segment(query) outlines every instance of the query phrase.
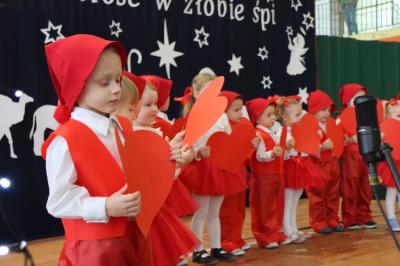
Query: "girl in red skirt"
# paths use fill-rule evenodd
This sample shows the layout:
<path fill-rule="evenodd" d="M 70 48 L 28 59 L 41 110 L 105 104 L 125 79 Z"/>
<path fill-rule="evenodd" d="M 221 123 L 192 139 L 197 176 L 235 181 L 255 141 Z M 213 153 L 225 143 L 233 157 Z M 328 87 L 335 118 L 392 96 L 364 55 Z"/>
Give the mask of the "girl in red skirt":
<path fill-rule="evenodd" d="M 333 144 L 332 140 L 328 138 L 326 133 L 327 131 L 326 121 L 330 117 L 331 113 L 335 111 L 336 107 L 330 97 L 319 89 L 309 94 L 308 105 L 308 111 L 316 117 L 319 123 L 321 135 L 320 158 L 312 157 L 315 164 L 322 170 L 322 174 L 326 175 L 326 182 L 317 187 L 309 187 L 307 190 L 309 201 L 310 223 L 313 230 L 318 233 L 327 234 L 334 232 L 341 232 L 345 230 L 339 223 L 338 213 L 340 197 L 340 172 L 339 159 L 332 153 Z"/>
<path fill-rule="evenodd" d="M 219 216 L 220 209 L 224 196 L 234 195 L 242 191 L 246 186 L 245 180 L 240 177 L 232 178 L 232 175 L 214 166 L 208 158 L 212 152 L 207 144 L 209 137 L 216 132 L 222 131 L 228 133 L 232 132 L 226 114 L 223 114 L 213 127 L 201 137 L 193 146 L 196 152 L 196 156 L 194 161 L 182 169 L 181 179 L 192 192 L 195 200 L 199 208 L 194 214 L 192 220 L 192 230 L 198 238 L 202 240 L 206 220 L 208 225 L 208 231 L 211 242 L 211 256 L 205 249 L 203 244 L 199 245 L 193 255 L 193 261 L 199 263 L 212 264 L 218 261 L 233 261 L 237 257 L 224 251 L 221 247 L 221 228 Z M 194 79 L 192 83 L 193 91 L 193 96 L 184 108 L 184 116 L 189 112 L 195 100 L 215 77 L 210 74 L 199 74 Z"/>
<path fill-rule="evenodd" d="M 354 133 L 345 132 L 345 148 L 342 157 L 342 177 L 341 184 L 342 206 L 342 219 L 344 226 L 351 230 L 358 230 L 363 226 L 367 229 L 372 229 L 377 227 L 377 225 L 372 219 L 370 205 L 372 198 L 372 193 L 369 182 L 368 175 L 368 171 L 367 167 L 359 153 L 357 137 Z M 357 84 L 344 84 L 339 92 L 339 98 L 342 104 L 343 108 L 350 106 L 354 106 L 354 99 L 359 96 L 367 94 L 367 89 L 361 85 Z M 340 115 L 338 121 L 340 124 Z"/>
<path fill-rule="evenodd" d="M 308 155 L 298 151 L 293 148 L 296 140 L 292 137 L 291 130 L 291 125 L 300 121 L 303 114 L 302 107 L 298 96 L 290 96 L 286 97 L 281 97 L 277 103 L 277 115 L 284 126 L 287 126 L 287 138 L 286 151 L 284 165 L 285 195 L 283 224 L 284 234 L 295 243 L 301 243 L 311 236 L 307 233 L 299 231 L 297 227 L 297 206 L 304 189 L 311 185 L 311 182 L 319 178 L 318 170 Z"/>
<path fill-rule="evenodd" d="M 395 213 L 395 205 L 397 197 L 400 197 L 394 179 L 388 166 L 385 160 L 384 162 L 380 163 L 378 167 L 378 170 L 382 180 L 382 185 L 386 186 L 386 200 L 385 198 L 386 209 L 389 221 L 394 232 L 400 232 L 400 226 L 396 218 Z M 400 124 L 400 104 L 399 100 L 391 99 L 386 104 L 386 109 L 385 107 L 386 115 L 386 119 L 396 119 Z M 400 160 L 395 161 L 397 169 L 400 169 Z M 400 147 L 393 147 L 396 149 L 400 149 Z"/>
<path fill-rule="evenodd" d="M 179 218 L 169 209 L 167 204 L 164 204 L 157 216 L 155 217 L 148 236 L 152 246 L 154 265 L 160 266 L 169 265 L 188 265 L 185 261 L 180 260 L 185 257 L 198 245 L 199 241 Z M 146 84 L 142 91 L 139 92 L 141 99 L 139 104 L 141 108 L 133 108 L 136 110 L 140 110 L 135 119 L 135 123 L 134 130 L 148 130 L 160 135 L 162 135 L 161 131 L 157 129 L 153 129 L 151 126 L 155 119 L 158 111 L 157 106 L 157 90 L 150 84 Z M 172 151 L 171 154 L 177 162 L 178 170 L 180 164 L 182 164 L 187 157 L 187 155 L 180 157 L 181 151 L 176 149 L 177 143 L 182 142 L 182 133 L 179 133 L 170 143 Z M 131 84 L 126 87 L 123 79 L 122 88 L 123 91 L 127 90 L 131 91 L 136 89 L 133 82 L 138 81 L 135 79 L 131 79 Z M 138 101 L 133 99 L 129 101 L 133 103 Z M 127 76 L 133 77 L 128 74 Z"/>
<path fill-rule="evenodd" d="M 252 178 L 250 184 L 250 205 L 252 221 L 251 228 L 259 247 L 270 249 L 276 248 L 281 244 L 290 244 L 292 241 L 281 232 L 282 228 L 284 193 L 283 162 L 284 151 L 279 146 L 280 134 L 273 131 L 273 127 L 276 120 L 275 109 L 277 97 L 269 97 L 268 99 L 258 98 L 248 101 L 246 104 L 252 122 L 257 125 L 257 133 L 261 138 L 261 142 L 257 150 L 253 155 L 251 159 L 251 164 Z"/>
<path fill-rule="evenodd" d="M 246 187 L 243 187 L 243 191 L 231 196 L 225 196 L 220 210 L 221 236 L 222 247 L 224 250 L 237 256 L 244 255 L 246 250 L 251 247 L 242 239 L 242 231 L 245 219 L 246 207 Z M 242 96 L 236 92 L 224 90 L 219 95 L 226 97 L 228 101 L 226 112 L 232 131 L 237 126 L 245 123 L 250 124 L 249 120 L 242 117 L 242 112 L 244 104 Z M 247 173 L 246 166 L 244 163 L 240 170 L 235 174 L 233 178 L 242 178 L 243 180 L 247 180 Z"/>

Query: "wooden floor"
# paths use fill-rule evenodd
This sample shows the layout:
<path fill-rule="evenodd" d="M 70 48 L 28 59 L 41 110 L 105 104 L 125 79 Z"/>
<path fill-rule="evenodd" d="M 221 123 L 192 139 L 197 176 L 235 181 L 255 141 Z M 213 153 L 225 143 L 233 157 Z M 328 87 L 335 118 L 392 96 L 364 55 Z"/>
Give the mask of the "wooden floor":
<path fill-rule="evenodd" d="M 392 239 L 384 224 L 384 221 L 375 202 L 372 205 L 374 219 L 379 225 L 378 229 L 354 231 L 348 231 L 341 233 L 336 233 L 325 236 L 314 234 L 313 238 L 302 244 L 293 244 L 288 246 L 280 247 L 275 250 L 267 250 L 256 247 L 254 239 L 251 234 L 249 211 L 247 214 L 243 235 L 247 242 L 252 245 L 252 249 L 248 250 L 246 255 L 231 263 L 220 263 L 217 265 L 240 265 L 244 266 L 281 265 L 311 266 L 324 265 L 361 265 L 365 266 L 369 265 L 373 266 L 377 265 L 382 266 L 400 265 L 400 253 L 396 248 Z M 35 241 L 29 243 L 29 249 L 33 256 L 37 266 L 51 266 L 55 265 L 58 257 L 62 242 L 62 238 L 54 238 Z M 301 200 L 299 207 L 298 227 L 308 230 L 308 207 L 307 200 Z M 4 257 L 0 257 L 0 266 L 18 266 L 23 265 L 23 259 L 21 254 L 11 254 Z M 186 218 L 185 222 L 189 223 L 191 218 Z M 208 241 L 206 236 L 206 247 Z"/>

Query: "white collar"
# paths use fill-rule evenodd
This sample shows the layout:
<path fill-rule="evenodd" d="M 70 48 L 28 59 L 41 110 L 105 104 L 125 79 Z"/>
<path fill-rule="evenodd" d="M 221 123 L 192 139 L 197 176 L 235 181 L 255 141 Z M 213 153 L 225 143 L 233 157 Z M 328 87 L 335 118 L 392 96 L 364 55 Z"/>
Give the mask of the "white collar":
<path fill-rule="evenodd" d="M 84 108 L 78 107 L 74 107 L 73 111 L 71 114 L 71 118 L 80 122 L 84 124 L 94 131 L 104 136 L 108 136 L 108 131 L 111 126 L 114 125 L 111 121 L 114 121 L 119 127 L 121 130 L 121 127 L 118 120 L 117 120 L 115 116 L 111 115 L 108 117 L 99 114 L 93 111 Z"/>

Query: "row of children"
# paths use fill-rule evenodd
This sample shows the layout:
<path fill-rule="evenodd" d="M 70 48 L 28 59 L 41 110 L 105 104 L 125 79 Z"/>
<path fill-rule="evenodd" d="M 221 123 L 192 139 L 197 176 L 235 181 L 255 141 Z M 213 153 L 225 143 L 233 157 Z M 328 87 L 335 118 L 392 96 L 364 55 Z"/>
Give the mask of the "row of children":
<path fill-rule="evenodd" d="M 126 54 L 121 44 L 89 35 L 75 35 L 46 46 L 46 55 L 50 73 L 59 99 L 59 105 L 54 115 L 61 125 L 45 142 L 42 149 L 46 164 L 50 192 L 47 207 L 49 213 L 62 219 L 65 231 L 65 241 L 58 265 L 188 265 L 184 258 L 193 251 L 192 261 L 208 265 L 223 261 L 233 261 L 251 247 L 241 238 L 244 221 L 246 188 L 250 188 L 251 229 L 259 246 L 263 248 L 274 248 L 292 243 L 302 243 L 312 235 L 298 230 L 296 222 L 298 202 L 305 188 L 310 201 L 310 224 L 314 231 L 322 234 L 345 231 L 339 223 L 338 211 L 340 194 L 342 198 L 342 220 L 345 227 L 357 230 L 362 224 L 367 228 L 375 228 L 369 205 L 371 197 L 366 168 L 358 152 L 356 136 L 347 136 L 343 160 L 342 179 L 339 173 L 339 159 L 332 153 L 333 143 L 327 136 L 325 124 L 335 107 L 328 95 L 318 90 L 309 96 L 309 111 L 319 121 L 321 141 L 319 158 L 294 150 L 296 140 L 292 137 L 291 126 L 300 121 L 305 112 L 297 96 L 260 98 L 244 102 L 242 96 L 232 91 L 222 91 L 221 96 L 227 97 L 228 105 L 226 111 L 210 130 L 189 148 L 183 146 L 184 131 L 175 135 L 168 130 L 170 123 L 160 112 L 168 109 L 172 81 L 155 76 L 138 76 L 123 70 Z M 170 159 L 176 162 L 177 170 L 173 186 L 167 200 L 154 220 L 147 238 L 142 235 L 134 218 L 140 211 L 141 201 L 140 192 L 128 193 L 120 156 L 116 143 L 115 132 L 123 137 L 137 130 L 148 130 L 170 137 Z M 251 142 L 256 150 L 250 160 L 251 178 L 247 178 L 246 164 L 242 165 L 236 175 L 218 168 L 209 160 L 212 152 L 206 141 L 216 132 L 231 133 L 238 125 L 250 122 L 242 117 L 242 106 L 247 107 L 251 123 L 256 126 L 257 135 Z M 183 115 L 187 116 L 196 100 L 215 78 L 214 74 L 202 73 L 193 78 L 192 86 L 180 100 L 184 104 Z M 351 106 L 355 97 L 368 91 L 358 84 L 347 84 L 341 89 L 339 96 L 343 104 Z M 397 103 L 387 105 L 388 116 L 399 120 L 400 109 Z M 206 251 L 202 241 L 206 222 L 210 239 L 211 253 Z M 194 213 L 190 230 L 177 217 Z M 287 127 L 286 148 L 278 147 L 282 127 Z M 392 223 L 396 222 L 393 203 L 393 212 L 389 213 Z"/>

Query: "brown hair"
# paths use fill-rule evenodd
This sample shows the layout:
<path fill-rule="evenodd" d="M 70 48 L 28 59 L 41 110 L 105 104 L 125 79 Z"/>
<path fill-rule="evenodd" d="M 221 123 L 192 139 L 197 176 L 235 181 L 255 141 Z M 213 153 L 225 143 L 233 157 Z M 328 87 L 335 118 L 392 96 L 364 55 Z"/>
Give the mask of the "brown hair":
<path fill-rule="evenodd" d="M 282 118 L 286 111 L 286 108 L 290 106 L 291 105 L 301 105 L 298 99 L 294 97 L 290 97 L 290 96 L 288 97 L 280 97 L 276 102 L 276 106 L 275 111 L 277 119 L 280 123 L 283 123 Z"/>
<path fill-rule="evenodd" d="M 194 92 L 197 91 L 197 92 L 204 88 L 204 86 L 208 83 L 212 81 L 216 78 L 216 76 L 208 73 L 200 73 L 202 74 L 198 74 L 193 78 L 192 82 L 193 94 L 191 98 L 189 99 L 188 103 L 184 105 L 182 113 L 183 117 L 186 117 L 187 115 L 190 111 L 196 99 L 194 97 Z"/>

